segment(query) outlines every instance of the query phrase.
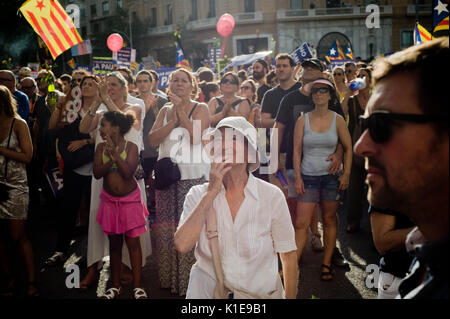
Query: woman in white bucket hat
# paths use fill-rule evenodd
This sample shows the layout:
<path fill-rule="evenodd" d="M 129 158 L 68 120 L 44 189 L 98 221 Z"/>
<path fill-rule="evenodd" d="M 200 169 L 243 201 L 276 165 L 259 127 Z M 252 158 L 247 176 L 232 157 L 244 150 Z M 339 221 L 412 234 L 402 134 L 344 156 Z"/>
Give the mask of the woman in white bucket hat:
<path fill-rule="evenodd" d="M 245 291 L 247 296 L 265 296 L 269 298 L 296 298 L 298 270 L 296 259 L 295 236 L 288 209 L 283 193 L 276 187 L 260 179 L 254 177 L 251 172 L 259 167 L 256 142 L 256 129 L 242 117 L 229 117 L 220 121 L 213 132 L 214 160 L 211 165 L 209 183 L 192 187 L 186 197 L 183 211 L 175 238 L 175 246 L 179 252 L 188 251 L 195 246 L 196 262 L 192 268 L 186 298 L 204 298 L 208 299 L 225 297 L 217 294 L 218 287 L 224 283 L 237 299 L 237 291 Z M 219 254 L 213 254 L 213 245 L 207 235 L 207 229 L 210 236 L 216 230 Z M 283 268 L 284 282 L 284 290 L 278 275 L 278 266 L 277 253 L 280 253 Z M 210 228 L 213 221 L 217 229 Z"/>

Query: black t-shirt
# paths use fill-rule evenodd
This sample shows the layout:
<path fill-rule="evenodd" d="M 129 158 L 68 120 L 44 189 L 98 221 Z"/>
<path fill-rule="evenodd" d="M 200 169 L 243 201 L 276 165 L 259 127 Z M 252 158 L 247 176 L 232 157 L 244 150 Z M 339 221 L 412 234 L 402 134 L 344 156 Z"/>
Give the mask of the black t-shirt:
<path fill-rule="evenodd" d="M 261 103 L 266 92 L 272 88 L 266 84 L 264 84 L 258 88 L 257 91 L 257 104 L 260 104 L 261 106 Z"/>
<path fill-rule="evenodd" d="M 287 90 L 283 90 L 279 85 L 271 89 L 266 92 L 262 101 L 262 105 L 261 110 L 262 113 L 271 113 L 271 118 L 275 118 L 279 109 L 281 101 L 285 96 L 293 91 L 297 90 L 301 87 L 301 83 L 297 82 L 291 87 Z M 283 137 L 283 141 L 280 150 L 281 154 L 286 152 L 286 146 L 284 142 L 285 137 Z M 270 130 L 266 130 L 268 140 L 270 140 Z"/>
<path fill-rule="evenodd" d="M 413 256 L 409 255 L 405 247 L 404 246 L 401 250 L 387 252 L 381 255 L 380 264 L 380 270 L 384 272 L 389 273 L 397 277 L 401 278 L 405 277 L 413 260 Z M 376 208 L 371 206 L 369 209 L 369 214 L 374 211 L 378 213 L 394 216 L 396 217 L 395 225 L 395 229 L 402 229 L 409 228 L 414 226 L 414 224 L 406 215 L 389 210 Z"/>
<path fill-rule="evenodd" d="M 158 155 L 156 148 L 150 147 L 148 139 L 148 135 L 151 130 L 156 119 L 155 115 L 151 108 L 149 108 L 149 109 L 145 115 L 143 123 L 143 135 L 144 149 L 143 156 L 144 158 L 153 157 L 157 157 Z M 158 110 L 162 110 L 160 109 L 169 101 L 161 96 L 157 96 L 158 101 L 157 102 L 157 106 Z M 138 98 L 140 98 L 139 95 Z"/>
<path fill-rule="evenodd" d="M 275 119 L 276 121 L 285 125 L 282 145 L 285 145 L 286 155 L 286 169 L 293 169 L 293 158 L 294 136 L 295 125 L 299 117 L 315 109 L 312 99 L 308 96 L 303 95 L 298 89 L 286 95 L 282 100 L 277 114 Z M 329 109 L 344 117 L 344 114 L 340 102 Z"/>

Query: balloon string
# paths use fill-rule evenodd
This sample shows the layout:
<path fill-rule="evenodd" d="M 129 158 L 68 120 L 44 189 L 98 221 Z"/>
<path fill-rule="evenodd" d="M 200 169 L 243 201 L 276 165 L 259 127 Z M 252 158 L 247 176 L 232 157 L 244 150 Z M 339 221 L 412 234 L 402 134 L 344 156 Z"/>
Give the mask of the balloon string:
<path fill-rule="evenodd" d="M 224 37 L 222 43 L 221 59 L 223 59 L 226 47 L 226 43 L 227 37 Z"/>

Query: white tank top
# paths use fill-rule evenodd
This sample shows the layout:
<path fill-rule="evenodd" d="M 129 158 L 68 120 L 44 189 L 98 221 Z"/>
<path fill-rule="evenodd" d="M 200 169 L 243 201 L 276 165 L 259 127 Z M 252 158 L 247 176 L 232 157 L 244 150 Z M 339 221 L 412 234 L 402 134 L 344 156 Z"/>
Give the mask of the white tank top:
<path fill-rule="evenodd" d="M 172 158 L 173 162 L 177 163 L 181 174 L 181 180 L 185 180 L 202 178 L 209 179 L 209 175 L 210 163 L 204 160 L 208 158 L 204 149 L 202 143 L 196 144 L 194 145 L 190 143 L 190 137 L 188 131 L 181 127 L 177 127 L 169 134 L 159 146 L 158 160 L 167 157 Z M 167 113 L 166 111 L 163 122 L 163 126 L 167 125 Z"/>

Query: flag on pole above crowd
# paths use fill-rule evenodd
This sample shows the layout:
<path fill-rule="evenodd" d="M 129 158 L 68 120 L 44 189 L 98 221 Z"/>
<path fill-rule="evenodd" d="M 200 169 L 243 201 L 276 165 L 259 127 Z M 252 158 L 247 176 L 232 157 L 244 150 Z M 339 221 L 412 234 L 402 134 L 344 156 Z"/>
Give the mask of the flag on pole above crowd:
<path fill-rule="evenodd" d="M 345 56 L 347 56 L 350 60 L 354 60 L 354 57 L 353 52 L 351 48 L 350 43 L 349 44 L 348 42 L 346 51 Z"/>
<path fill-rule="evenodd" d="M 449 15 L 448 6 L 449 0 L 435 0 L 433 6 L 433 33 L 443 30 L 449 30 Z"/>
<path fill-rule="evenodd" d="M 185 57 L 181 43 L 181 35 L 178 29 L 177 29 L 174 34 L 175 38 L 176 52 L 176 62 L 175 66 L 178 67 L 182 67 L 188 69 L 186 70 L 190 70 L 190 66 L 188 61 Z"/>
<path fill-rule="evenodd" d="M 416 25 L 414 29 L 414 44 L 416 45 L 420 45 L 424 43 L 433 39 L 432 35 L 421 25 L 417 22 L 416 21 Z"/>
<path fill-rule="evenodd" d="M 337 39 L 331 47 L 326 57 L 325 57 L 328 61 L 329 62 L 333 60 L 344 60 L 346 59 L 342 49 L 339 44 L 339 42 Z"/>
<path fill-rule="evenodd" d="M 19 8 L 25 18 L 30 24 L 36 33 L 40 36 L 47 46 L 54 60 L 62 53 L 77 44 L 83 41 L 76 29 L 72 20 L 57 0 L 28 0 Z"/>

